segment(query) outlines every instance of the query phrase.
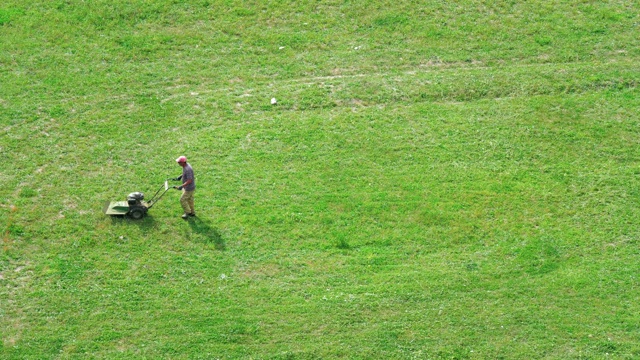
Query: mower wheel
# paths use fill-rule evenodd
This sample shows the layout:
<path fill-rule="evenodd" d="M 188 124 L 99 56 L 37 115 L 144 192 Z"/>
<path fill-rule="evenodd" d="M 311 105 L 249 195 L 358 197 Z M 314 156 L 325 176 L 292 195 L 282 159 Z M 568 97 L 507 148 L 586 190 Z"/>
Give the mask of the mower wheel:
<path fill-rule="evenodd" d="M 130 216 L 135 220 L 143 219 L 141 218 L 144 216 L 144 212 L 142 209 L 138 208 L 134 209 L 132 209 L 129 213 Z"/>

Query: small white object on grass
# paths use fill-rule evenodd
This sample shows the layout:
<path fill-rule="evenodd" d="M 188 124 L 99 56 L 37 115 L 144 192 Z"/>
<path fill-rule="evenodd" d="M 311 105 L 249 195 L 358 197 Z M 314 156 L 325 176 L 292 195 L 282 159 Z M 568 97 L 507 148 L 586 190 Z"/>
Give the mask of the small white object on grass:
<path fill-rule="evenodd" d="M 271 104 L 273 105 L 277 104 L 277 102 L 276 98 L 272 98 L 271 100 Z"/>

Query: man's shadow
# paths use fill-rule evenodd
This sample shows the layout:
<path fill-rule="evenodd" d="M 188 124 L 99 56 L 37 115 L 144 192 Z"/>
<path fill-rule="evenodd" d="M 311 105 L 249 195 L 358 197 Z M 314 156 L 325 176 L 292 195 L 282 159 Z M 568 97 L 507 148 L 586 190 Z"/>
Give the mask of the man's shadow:
<path fill-rule="evenodd" d="M 188 223 L 192 230 L 197 236 L 199 238 L 203 240 L 203 242 L 209 243 L 213 243 L 216 249 L 223 251 L 227 248 L 225 242 L 217 228 L 211 226 L 204 220 L 196 216 L 192 218 L 188 219 Z"/>

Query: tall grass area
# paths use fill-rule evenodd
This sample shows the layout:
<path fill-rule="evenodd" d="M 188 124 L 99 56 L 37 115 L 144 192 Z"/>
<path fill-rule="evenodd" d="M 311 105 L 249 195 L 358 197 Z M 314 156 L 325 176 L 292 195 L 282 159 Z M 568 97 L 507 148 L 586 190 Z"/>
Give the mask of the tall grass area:
<path fill-rule="evenodd" d="M 0 5 L 0 149 L 4 163 L 0 176 L 0 359 L 640 359 L 639 249 L 640 181 L 640 5 L 633 1 L 466 1 L 452 2 L 379 1 L 307 1 L 5 0 Z M 174 158 L 186 154 L 197 176 L 196 218 L 184 222 L 177 191 L 170 191 L 140 221 L 103 215 L 103 204 L 139 190 L 150 196 L 169 178 L 182 173 Z"/>

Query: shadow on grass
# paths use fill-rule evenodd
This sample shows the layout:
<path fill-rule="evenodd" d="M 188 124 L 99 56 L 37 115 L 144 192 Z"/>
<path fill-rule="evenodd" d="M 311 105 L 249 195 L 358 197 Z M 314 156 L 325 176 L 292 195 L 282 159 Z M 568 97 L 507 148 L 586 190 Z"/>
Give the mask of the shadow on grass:
<path fill-rule="evenodd" d="M 213 227 L 205 220 L 198 217 L 190 218 L 186 221 L 190 227 L 192 231 L 187 231 L 185 235 L 188 240 L 214 244 L 216 249 L 224 251 L 226 247 L 225 241 L 217 228 Z M 158 223 L 149 213 L 144 218 L 137 220 L 125 215 L 110 215 L 112 224 L 116 224 L 121 225 L 126 224 L 127 226 L 132 225 L 137 226 L 144 231 L 151 231 L 157 227 Z"/>
<path fill-rule="evenodd" d="M 196 216 L 196 217 L 188 219 L 188 223 L 196 237 L 200 239 L 206 243 L 213 243 L 216 249 L 224 251 L 226 248 L 225 242 L 217 228 L 213 227 L 206 221 Z"/>
<path fill-rule="evenodd" d="M 130 226 L 134 226 L 146 233 L 154 232 L 158 230 L 158 226 L 162 220 L 161 219 L 159 223 L 152 215 L 147 214 L 141 219 L 137 220 L 125 215 L 109 215 L 112 225 L 124 226 L 128 227 Z"/>
<path fill-rule="evenodd" d="M 156 225 L 156 221 L 151 215 L 147 215 L 142 218 L 137 220 L 125 215 L 107 215 L 110 217 L 113 224 L 117 223 L 120 224 L 125 223 L 138 226 L 144 229 L 152 228 Z"/>

